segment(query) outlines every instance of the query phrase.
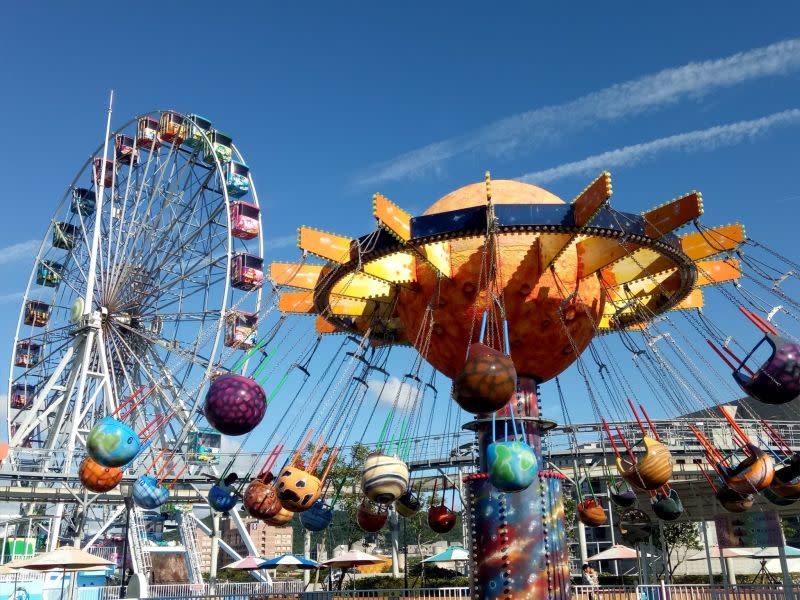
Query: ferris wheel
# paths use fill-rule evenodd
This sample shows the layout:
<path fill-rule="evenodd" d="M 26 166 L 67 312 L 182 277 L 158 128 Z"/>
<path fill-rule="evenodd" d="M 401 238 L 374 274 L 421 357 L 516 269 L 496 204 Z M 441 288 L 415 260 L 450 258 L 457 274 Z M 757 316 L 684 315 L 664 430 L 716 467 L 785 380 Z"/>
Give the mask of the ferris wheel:
<path fill-rule="evenodd" d="M 73 473 L 92 425 L 136 394 L 150 396 L 127 417 L 136 430 L 164 415 L 170 420 L 158 433 L 164 448 L 193 427 L 200 390 L 212 374 L 225 346 L 240 349 L 255 335 L 263 277 L 263 248 L 258 197 L 252 175 L 231 137 L 216 129 L 208 119 L 169 110 L 137 116 L 112 133 L 107 126 L 105 139 L 78 171 L 53 215 L 36 256 L 19 315 L 8 380 L 7 431 L 13 459 L 20 470 Z"/>

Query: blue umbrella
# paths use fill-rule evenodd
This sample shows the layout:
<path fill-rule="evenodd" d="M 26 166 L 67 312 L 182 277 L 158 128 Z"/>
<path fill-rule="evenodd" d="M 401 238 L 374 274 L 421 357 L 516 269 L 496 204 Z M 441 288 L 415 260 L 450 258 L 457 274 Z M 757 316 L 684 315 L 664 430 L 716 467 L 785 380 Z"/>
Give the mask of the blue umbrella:
<path fill-rule="evenodd" d="M 314 569 L 321 568 L 320 563 L 306 558 L 302 556 L 293 554 L 284 554 L 265 561 L 259 565 L 259 568 L 271 569 L 275 569 L 282 566 L 303 569 Z"/>

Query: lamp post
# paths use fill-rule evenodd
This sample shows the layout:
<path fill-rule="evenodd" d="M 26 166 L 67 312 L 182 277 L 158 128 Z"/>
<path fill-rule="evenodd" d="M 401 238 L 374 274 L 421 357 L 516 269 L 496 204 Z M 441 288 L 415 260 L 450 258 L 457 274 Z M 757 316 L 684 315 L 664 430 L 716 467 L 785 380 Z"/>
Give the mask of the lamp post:
<path fill-rule="evenodd" d="M 126 585 L 126 571 L 127 555 L 129 540 L 130 513 L 133 502 L 132 498 L 133 492 L 133 484 L 129 482 L 124 482 L 120 484 L 120 492 L 123 497 L 126 511 L 125 529 L 125 533 L 123 541 L 123 555 L 121 567 L 120 586 L 120 598 L 125 597 Z"/>

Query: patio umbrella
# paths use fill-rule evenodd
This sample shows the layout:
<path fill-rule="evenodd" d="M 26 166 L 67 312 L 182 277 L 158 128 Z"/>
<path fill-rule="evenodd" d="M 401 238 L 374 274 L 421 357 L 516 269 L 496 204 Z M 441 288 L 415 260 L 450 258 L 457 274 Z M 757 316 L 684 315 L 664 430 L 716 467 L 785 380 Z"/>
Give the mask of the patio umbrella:
<path fill-rule="evenodd" d="M 587 561 L 605 561 L 628 560 L 633 560 L 637 559 L 637 553 L 635 549 L 620 544 L 616 544 L 588 558 Z"/>
<path fill-rule="evenodd" d="M 780 556 L 780 552 L 779 547 L 775 546 L 776 547 L 767 547 L 756 550 L 752 555 L 753 556 L 761 558 L 774 558 Z M 800 549 L 787 545 L 784 547 L 784 551 L 787 558 L 800 557 Z"/>
<path fill-rule="evenodd" d="M 755 549 L 739 548 L 723 548 L 721 555 L 724 558 L 749 557 L 754 556 Z M 720 558 L 720 549 L 718 545 L 714 545 L 709 548 L 709 554 L 712 559 L 716 559 Z M 706 560 L 706 551 L 703 550 L 686 559 L 690 561 L 701 560 Z"/>
<path fill-rule="evenodd" d="M 344 580 L 344 570 L 350 568 L 361 565 L 375 564 L 384 562 L 383 558 L 375 556 L 359 551 L 349 551 L 321 562 L 321 565 L 333 568 L 337 567 L 342 569 L 342 578 L 339 584 L 340 589 Z"/>
<path fill-rule="evenodd" d="M 317 569 L 323 567 L 320 563 L 306 558 L 302 556 L 293 554 L 284 554 L 262 562 L 261 561 L 260 568 L 275 569 L 282 566 L 290 567 L 300 569 Z"/>
<path fill-rule="evenodd" d="M 468 552 L 462 547 L 458 546 L 454 546 L 448 548 L 444 551 L 423 560 L 422 563 L 451 562 L 455 562 L 468 561 L 470 557 Z"/>
<path fill-rule="evenodd" d="M 257 570 L 263 568 L 264 559 L 260 557 L 248 555 L 248 556 L 229 564 L 222 568 L 227 569 L 248 571 L 251 570 Z"/>
<path fill-rule="evenodd" d="M 63 598 L 64 576 L 67 572 L 73 573 L 84 570 L 90 570 L 115 565 L 114 562 L 98 557 L 75 547 L 69 546 L 64 546 L 53 551 L 42 554 L 29 560 L 19 561 L 17 566 L 10 568 L 40 571 L 62 571 L 62 586 L 61 595 Z M 74 577 L 71 581 L 69 597 L 72 598 L 74 591 Z"/>

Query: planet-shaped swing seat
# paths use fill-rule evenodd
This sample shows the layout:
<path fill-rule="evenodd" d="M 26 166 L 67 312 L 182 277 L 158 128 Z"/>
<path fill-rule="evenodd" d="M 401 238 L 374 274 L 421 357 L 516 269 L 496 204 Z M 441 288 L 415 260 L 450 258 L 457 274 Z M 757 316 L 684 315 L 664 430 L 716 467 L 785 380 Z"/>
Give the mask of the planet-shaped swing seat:
<path fill-rule="evenodd" d="M 722 468 L 721 475 L 727 487 L 732 490 L 744 494 L 753 494 L 768 488 L 774 479 L 774 465 L 772 459 L 766 452 L 751 444 L 746 444 L 749 455 L 737 465 L 731 468 Z"/>
<path fill-rule="evenodd" d="M 253 430 L 263 419 L 266 409 L 266 397 L 261 386 L 252 379 L 235 374 L 226 374 L 216 379 L 210 386 L 205 399 L 204 414 L 210 425 L 224 435 L 238 436 L 246 434 Z"/>
<path fill-rule="evenodd" d="M 655 490 L 666 484 L 672 476 L 673 466 L 671 453 L 664 444 L 649 436 L 643 436 L 641 443 L 645 450 L 644 454 L 635 462 L 630 461 L 627 457 L 617 456 L 616 461 L 617 469 L 621 477 L 630 485 L 636 488 L 646 490 Z"/>
<path fill-rule="evenodd" d="M 428 525 L 434 532 L 442 534 L 446 533 L 453 529 L 456 523 L 457 517 L 456 513 L 444 505 L 437 505 L 429 508 L 427 518 Z"/>
<path fill-rule="evenodd" d="M 364 531 L 368 533 L 374 533 L 381 530 L 388 520 L 388 509 L 383 505 L 374 504 L 365 498 L 360 504 L 357 511 L 356 518 L 357 525 Z"/>
<path fill-rule="evenodd" d="M 474 343 L 469 347 L 467 359 L 461 372 L 453 382 L 453 398 L 465 411 L 473 413 L 491 413 L 503 408 L 508 402 L 516 390 L 517 376 L 513 361 L 510 357 L 490 347 L 480 343 Z"/>
<path fill-rule="evenodd" d="M 755 499 L 754 494 L 747 494 L 738 492 L 727 487 L 721 487 L 716 494 L 716 498 L 725 510 L 734 513 L 740 513 L 745 512 L 753 506 Z"/>
<path fill-rule="evenodd" d="M 629 543 L 636 544 L 648 540 L 653 532 L 653 528 L 651 520 L 649 516 L 639 509 L 631 508 L 624 511 L 620 514 L 619 529 L 623 539 Z"/>
<path fill-rule="evenodd" d="M 578 519 L 585 525 L 591 527 L 599 527 L 603 525 L 607 522 L 607 516 L 605 511 L 601 505 L 593 498 L 589 498 L 578 504 L 577 509 Z"/>
<path fill-rule="evenodd" d="M 302 512 L 309 509 L 317 500 L 321 493 L 321 483 L 320 479 L 306 471 L 295 467 L 285 467 L 276 481 L 275 487 L 282 507 L 292 512 Z"/>
<path fill-rule="evenodd" d="M 283 508 L 276 492 L 272 484 L 263 481 L 259 479 L 254 479 L 248 484 L 243 497 L 243 504 L 248 513 L 253 517 L 260 520 L 265 521 L 272 518 L 280 512 Z"/>
<path fill-rule="evenodd" d="M 651 505 L 654 514 L 660 519 L 666 521 L 673 521 L 677 519 L 683 514 L 684 508 L 681 500 L 676 490 L 670 489 L 668 493 L 664 494 L 660 492 L 657 493 Z"/>
<path fill-rule="evenodd" d="M 281 510 L 271 518 L 265 519 L 266 523 L 277 527 L 281 527 L 288 524 L 292 519 L 295 513 L 284 508 L 281 508 Z"/>
<path fill-rule="evenodd" d="M 774 478 L 768 489 L 764 491 L 766 496 L 767 491 L 781 498 L 792 501 L 800 499 L 800 455 L 794 453 L 785 466 L 775 470 Z"/>
<path fill-rule="evenodd" d="M 104 493 L 109 491 L 116 487 L 122 479 L 123 475 L 122 469 L 115 467 L 107 467 L 94 460 L 90 457 L 86 457 L 81 463 L 79 467 L 79 478 L 82 484 L 89 490 L 96 493 Z"/>
<path fill-rule="evenodd" d="M 771 355 L 759 369 L 751 375 L 743 373 L 740 368 L 733 373 L 734 378 L 741 388 L 749 395 L 766 404 L 776 405 L 790 402 L 800 396 L 800 345 L 768 332 L 758 345 L 766 341 L 772 348 Z"/>
<path fill-rule="evenodd" d="M 421 503 L 417 495 L 410 490 L 406 490 L 395 502 L 395 509 L 400 516 L 407 518 L 411 517 L 421 510 Z"/>
<path fill-rule="evenodd" d="M 773 504 L 777 506 L 788 506 L 796 502 L 798 498 L 783 497 L 775 493 L 771 488 L 766 488 L 762 493 L 766 500 Z"/>
<path fill-rule="evenodd" d="M 141 475 L 136 481 L 133 486 L 133 500 L 136 505 L 144 509 L 154 509 L 166 503 L 169 497 L 170 493 L 169 489 L 160 485 L 157 478 L 149 475 Z"/>
<path fill-rule="evenodd" d="M 362 472 L 361 486 L 364 493 L 369 499 L 380 504 L 389 504 L 395 501 L 406 491 L 409 481 L 409 471 L 407 465 L 397 457 L 385 455 L 380 451 L 374 451 L 367 457 Z"/>
<path fill-rule="evenodd" d="M 213 509 L 218 512 L 226 513 L 233 509 L 238 503 L 238 497 L 234 489 L 228 486 L 223 486 L 218 483 L 211 486 L 207 497 L 209 506 Z"/>
<path fill-rule="evenodd" d="M 333 517 L 333 509 L 322 500 L 317 500 L 309 509 L 301 513 L 299 518 L 302 525 L 306 530 L 313 532 L 317 532 L 325 530 L 332 523 Z"/>
<path fill-rule="evenodd" d="M 636 503 L 637 499 L 636 493 L 632 490 L 629 489 L 625 490 L 621 490 L 614 484 L 608 486 L 609 497 L 616 506 L 620 508 L 630 508 Z"/>
<path fill-rule="evenodd" d="M 99 464 L 108 467 L 120 467 L 126 465 L 137 455 L 141 448 L 141 442 L 137 433 L 129 426 L 123 422 L 110 416 L 106 416 L 99 420 L 92 428 L 87 438 L 86 445 L 89 456 Z"/>
<path fill-rule="evenodd" d="M 487 449 L 487 468 L 489 479 L 494 487 L 503 492 L 519 492 L 529 487 L 537 477 L 538 471 L 538 463 L 534 451 L 526 442 L 518 441 L 491 442 Z"/>

